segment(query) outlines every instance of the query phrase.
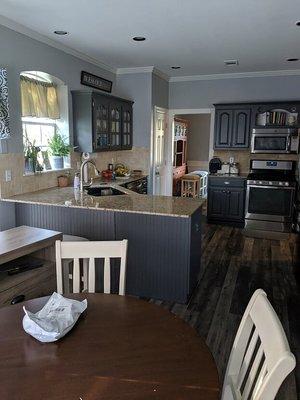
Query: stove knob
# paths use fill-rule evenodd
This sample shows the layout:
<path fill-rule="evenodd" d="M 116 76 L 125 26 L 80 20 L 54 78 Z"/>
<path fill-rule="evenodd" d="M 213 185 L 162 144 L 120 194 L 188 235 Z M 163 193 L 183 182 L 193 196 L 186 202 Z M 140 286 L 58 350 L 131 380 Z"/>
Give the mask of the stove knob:
<path fill-rule="evenodd" d="M 279 186 L 283 186 L 283 182 L 279 182 Z"/>
<path fill-rule="evenodd" d="M 261 185 L 264 183 L 261 181 L 257 182 Z"/>
<path fill-rule="evenodd" d="M 273 182 L 271 181 L 268 182 L 269 185 L 273 185 Z"/>
<path fill-rule="evenodd" d="M 289 182 L 285 182 L 285 186 L 289 186 Z"/>
<path fill-rule="evenodd" d="M 255 179 L 253 182 L 254 185 L 258 183 L 257 182 Z"/>

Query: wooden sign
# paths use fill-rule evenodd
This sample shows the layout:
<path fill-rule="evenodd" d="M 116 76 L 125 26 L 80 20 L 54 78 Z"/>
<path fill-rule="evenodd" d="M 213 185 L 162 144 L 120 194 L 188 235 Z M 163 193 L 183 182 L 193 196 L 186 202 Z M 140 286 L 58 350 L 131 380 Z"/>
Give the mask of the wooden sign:
<path fill-rule="evenodd" d="M 103 78 L 100 77 L 92 74 L 82 70 L 81 75 L 81 84 L 84 85 L 92 87 L 106 92 L 111 93 L 112 87 L 112 82 Z"/>

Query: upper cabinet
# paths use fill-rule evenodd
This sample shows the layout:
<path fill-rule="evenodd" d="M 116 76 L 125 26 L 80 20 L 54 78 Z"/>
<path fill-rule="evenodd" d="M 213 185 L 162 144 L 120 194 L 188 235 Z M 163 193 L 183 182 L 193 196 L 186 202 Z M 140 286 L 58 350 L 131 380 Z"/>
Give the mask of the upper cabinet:
<path fill-rule="evenodd" d="M 73 111 L 74 140 L 77 151 L 84 152 L 92 152 L 116 150 L 132 149 L 132 106 L 133 102 L 115 97 L 96 92 L 78 91 L 72 91 Z"/>
<path fill-rule="evenodd" d="M 215 128 L 214 149 L 237 149 L 246 148 L 249 146 L 250 128 L 251 112 L 251 108 L 233 108 L 228 106 L 228 108 L 220 107 L 216 106 L 215 121 Z"/>

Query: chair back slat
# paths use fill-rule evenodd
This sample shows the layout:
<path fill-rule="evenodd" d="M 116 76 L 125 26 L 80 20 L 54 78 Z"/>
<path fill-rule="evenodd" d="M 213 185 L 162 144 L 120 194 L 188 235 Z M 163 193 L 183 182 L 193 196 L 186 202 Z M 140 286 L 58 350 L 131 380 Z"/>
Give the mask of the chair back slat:
<path fill-rule="evenodd" d="M 68 261 L 68 277 L 67 281 L 69 282 L 69 267 L 72 266 L 73 272 L 70 276 L 72 280 L 73 293 L 79 293 L 81 290 L 95 293 L 95 270 L 96 266 L 95 259 L 104 259 L 104 293 L 111 293 L 111 258 L 120 258 L 119 294 L 125 295 L 126 271 L 127 248 L 128 242 L 126 239 L 121 241 L 105 241 L 97 242 L 93 241 L 67 242 L 56 241 L 56 259 L 57 281 L 57 290 L 60 294 L 64 292 L 63 275 L 63 263 Z"/>
<path fill-rule="evenodd" d="M 264 291 L 259 288 L 253 295 L 245 311 L 234 341 L 225 376 L 222 396 L 222 400 L 230 400 L 234 399 L 245 400 L 274 400 L 277 393 L 282 383 L 289 373 L 294 369 L 296 364 L 294 355 L 290 351 L 289 345 L 286 336 L 279 320 Z"/>
<path fill-rule="evenodd" d="M 248 376 L 246 380 L 244 390 L 243 388 L 242 394 L 245 399 L 249 398 L 250 394 L 254 388 L 256 381 L 258 375 L 260 370 L 259 367 L 263 358 L 264 354 L 263 349 L 261 343 L 254 357 L 254 359 L 248 372 Z"/>
<path fill-rule="evenodd" d="M 80 265 L 79 260 L 78 258 L 74 258 L 73 265 L 73 274 L 72 279 L 73 277 L 73 293 L 80 293 Z"/>
<path fill-rule="evenodd" d="M 104 261 L 104 293 L 109 294 L 111 291 L 111 274 L 110 259 L 106 257 Z"/>
<path fill-rule="evenodd" d="M 93 258 L 89 258 L 88 278 L 88 291 L 91 293 L 95 293 L 95 259 Z"/>
<path fill-rule="evenodd" d="M 245 353 L 241 366 L 238 376 L 237 383 L 237 388 L 240 390 L 245 379 L 245 377 L 249 368 L 252 356 L 258 340 L 258 332 L 254 329 Z"/>

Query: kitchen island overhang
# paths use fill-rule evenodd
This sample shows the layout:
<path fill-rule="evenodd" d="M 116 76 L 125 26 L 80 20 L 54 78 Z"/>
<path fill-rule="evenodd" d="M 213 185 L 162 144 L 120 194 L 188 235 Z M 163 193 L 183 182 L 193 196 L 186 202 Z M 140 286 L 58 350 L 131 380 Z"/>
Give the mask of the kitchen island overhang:
<path fill-rule="evenodd" d="M 162 196 L 152 196 L 135 194 L 129 191 L 123 196 L 106 196 L 102 198 L 93 198 L 84 194 L 79 199 L 75 197 L 73 188 L 55 188 L 14 196 L 2 200 L 15 203 L 16 225 L 26 225 L 55 230 L 71 235 L 83 236 L 91 240 L 114 240 L 129 239 L 127 270 L 126 294 L 162 300 L 186 303 L 196 285 L 201 266 L 201 210 L 204 200 L 187 199 Z M 113 280 L 118 281 L 118 266 L 114 265 L 112 273 Z M 102 278 L 100 273 L 98 285 L 101 289 Z M 118 283 L 114 281 L 113 286 Z"/>

